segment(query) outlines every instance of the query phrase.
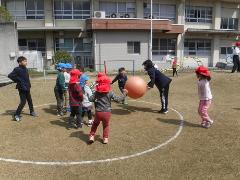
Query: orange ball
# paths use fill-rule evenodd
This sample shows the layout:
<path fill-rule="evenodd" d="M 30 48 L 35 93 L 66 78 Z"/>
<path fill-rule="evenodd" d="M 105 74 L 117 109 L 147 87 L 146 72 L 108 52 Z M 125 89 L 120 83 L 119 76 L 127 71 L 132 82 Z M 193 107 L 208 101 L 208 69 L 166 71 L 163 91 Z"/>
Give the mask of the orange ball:
<path fill-rule="evenodd" d="M 128 96 L 134 99 L 136 99 L 142 97 L 145 93 L 147 89 L 147 85 L 145 81 L 141 78 L 137 76 L 132 76 L 134 77 L 130 77 L 127 81 L 125 85 L 125 88 L 128 92 Z"/>

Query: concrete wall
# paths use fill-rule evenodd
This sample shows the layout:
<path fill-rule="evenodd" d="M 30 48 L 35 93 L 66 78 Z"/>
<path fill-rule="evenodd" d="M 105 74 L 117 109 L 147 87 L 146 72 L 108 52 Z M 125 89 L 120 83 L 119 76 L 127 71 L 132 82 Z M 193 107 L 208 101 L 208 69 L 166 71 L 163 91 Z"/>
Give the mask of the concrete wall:
<path fill-rule="evenodd" d="M 11 72 L 13 68 L 17 65 L 16 61 L 18 50 L 18 38 L 15 24 L 13 23 L 0 23 L 0 64 L 0 74 L 6 75 L 10 72 Z M 10 55 L 10 53 L 16 54 L 16 56 L 11 58 Z"/>
<path fill-rule="evenodd" d="M 122 62 L 117 60 L 135 60 L 135 69 L 138 70 L 142 69 L 142 62 L 148 58 L 148 39 L 149 33 L 145 32 L 121 32 L 117 31 L 115 32 L 97 32 L 95 36 L 94 37 L 94 42 L 96 42 L 95 49 L 95 64 L 99 64 L 103 64 L 104 61 L 107 61 L 107 66 L 108 70 L 115 70 L 123 66 L 125 66 L 128 70 L 132 70 L 132 62 Z M 141 46 L 140 54 L 128 54 L 127 49 L 127 42 L 129 41 L 140 41 L 140 48 Z M 97 70 L 99 70 L 99 66 L 97 65 L 96 66 Z M 108 61 L 112 61 L 115 60 L 114 62 L 110 62 Z"/>

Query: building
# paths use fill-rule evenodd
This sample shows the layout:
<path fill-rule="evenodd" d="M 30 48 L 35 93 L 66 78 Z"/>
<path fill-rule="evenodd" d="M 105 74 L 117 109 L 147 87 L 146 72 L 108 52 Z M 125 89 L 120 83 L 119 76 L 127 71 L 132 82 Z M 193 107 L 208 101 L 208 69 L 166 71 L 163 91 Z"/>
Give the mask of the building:
<path fill-rule="evenodd" d="M 20 50 L 37 50 L 41 51 L 45 58 L 46 65 L 50 65 L 52 57 L 57 50 L 63 49 L 69 51 L 75 57 L 75 61 L 85 66 L 101 69 L 103 62 L 107 61 L 108 67 L 114 69 L 124 65 L 131 67 L 134 59 L 135 69 L 140 69 L 143 61 L 150 57 L 151 50 L 150 37 L 150 0 L 0 0 L 0 3 L 8 9 L 17 22 L 18 36 L 18 44 Z M 153 0 L 153 41 L 152 45 L 153 61 L 160 65 L 166 63 L 168 56 L 175 56 L 186 66 L 196 66 L 195 58 L 200 59 L 204 65 L 212 67 L 219 61 L 225 61 L 232 52 L 232 46 L 233 40 L 239 32 L 240 0 Z"/>

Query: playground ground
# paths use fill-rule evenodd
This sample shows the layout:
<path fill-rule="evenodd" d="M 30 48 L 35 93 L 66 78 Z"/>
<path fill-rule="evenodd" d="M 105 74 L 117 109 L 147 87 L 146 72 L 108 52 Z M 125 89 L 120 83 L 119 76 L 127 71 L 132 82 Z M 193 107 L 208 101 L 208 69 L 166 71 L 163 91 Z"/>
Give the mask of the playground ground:
<path fill-rule="evenodd" d="M 32 79 L 32 95 L 34 104 L 39 117 L 34 119 L 28 115 L 28 109 L 24 110 L 22 122 L 12 121 L 11 115 L 14 111 L 19 101 L 17 92 L 14 83 L 0 88 L 0 99 L 1 103 L 0 110 L 0 179 L 129 179 L 170 179 L 174 180 L 199 179 L 240 179 L 240 117 L 240 73 L 233 74 L 226 72 L 212 72 L 212 78 L 211 85 L 214 98 L 209 113 L 214 121 L 213 126 L 209 129 L 204 129 L 199 126 L 200 119 L 197 113 L 198 101 L 196 80 L 195 73 L 180 73 L 179 77 L 173 78 L 170 89 L 170 107 L 177 111 L 170 110 L 166 116 L 156 112 L 160 109 L 159 102 L 159 95 L 156 88 L 146 93 L 144 97 L 135 101 L 128 99 L 129 106 L 124 106 L 114 103 L 111 121 L 109 145 L 103 145 L 101 141 L 102 129 L 99 125 L 96 142 L 91 145 L 86 144 L 90 128 L 85 126 L 81 129 L 67 129 L 67 116 L 59 118 L 56 114 L 55 98 L 53 92 L 54 80 L 48 80 Z M 113 86 L 114 91 L 119 93 L 117 85 Z M 185 122 L 181 128 L 181 114 Z M 148 150 L 153 151 L 141 154 L 136 154 Z M 67 164 L 73 162 L 81 163 L 76 165 Z M 95 160 L 103 160 L 108 161 L 100 163 Z M 160 145 L 164 145 L 157 149 L 151 149 Z M 146 74 L 141 76 L 148 81 Z M 46 162 L 39 165 L 35 162 Z M 9 158 L 13 162 L 5 162 Z M 130 157 L 122 160 L 121 157 Z M 60 164 L 54 165 L 57 161 Z"/>

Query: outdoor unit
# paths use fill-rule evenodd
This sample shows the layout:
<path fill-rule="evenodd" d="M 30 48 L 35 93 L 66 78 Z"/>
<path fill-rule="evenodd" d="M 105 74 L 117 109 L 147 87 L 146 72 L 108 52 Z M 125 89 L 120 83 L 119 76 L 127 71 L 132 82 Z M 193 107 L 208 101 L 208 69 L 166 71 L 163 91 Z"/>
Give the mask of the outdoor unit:
<path fill-rule="evenodd" d="M 94 11 L 94 17 L 97 18 L 105 18 L 105 11 Z"/>

